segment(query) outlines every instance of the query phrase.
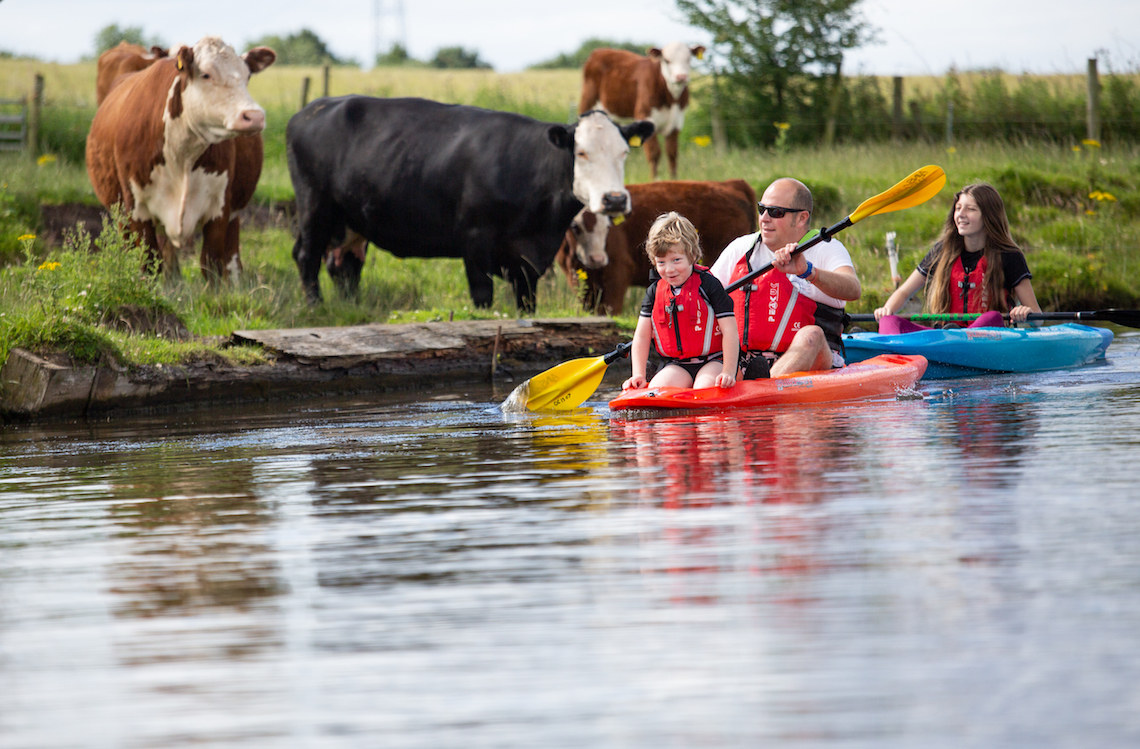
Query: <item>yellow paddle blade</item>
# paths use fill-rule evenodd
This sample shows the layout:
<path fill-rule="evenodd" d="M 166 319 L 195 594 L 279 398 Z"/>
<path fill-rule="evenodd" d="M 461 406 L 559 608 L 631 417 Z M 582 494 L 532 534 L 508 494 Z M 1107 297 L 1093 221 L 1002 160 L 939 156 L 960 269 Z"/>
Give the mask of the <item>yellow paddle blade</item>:
<path fill-rule="evenodd" d="M 938 193 L 948 181 L 942 167 L 931 165 L 917 170 L 889 189 L 863 202 L 849 217 L 851 222 L 855 223 L 866 217 L 892 212 L 912 207 L 925 202 Z"/>
<path fill-rule="evenodd" d="M 596 390 L 608 367 L 602 356 L 588 359 L 579 359 L 566 362 L 531 378 L 526 400 L 526 407 L 532 411 L 555 410 L 570 410 L 578 407 L 588 399 Z"/>

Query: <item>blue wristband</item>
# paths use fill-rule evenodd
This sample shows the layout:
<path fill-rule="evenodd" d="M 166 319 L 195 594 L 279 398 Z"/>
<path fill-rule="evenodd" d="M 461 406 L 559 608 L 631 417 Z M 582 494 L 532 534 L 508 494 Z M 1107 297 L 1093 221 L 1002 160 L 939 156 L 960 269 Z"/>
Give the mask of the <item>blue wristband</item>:
<path fill-rule="evenodd" d="M 805 272 L 796 276 L 807 281 L 812 274 L 814 269 L 813 265 L 810 260 L 807 262 L 807 266 Z"/>

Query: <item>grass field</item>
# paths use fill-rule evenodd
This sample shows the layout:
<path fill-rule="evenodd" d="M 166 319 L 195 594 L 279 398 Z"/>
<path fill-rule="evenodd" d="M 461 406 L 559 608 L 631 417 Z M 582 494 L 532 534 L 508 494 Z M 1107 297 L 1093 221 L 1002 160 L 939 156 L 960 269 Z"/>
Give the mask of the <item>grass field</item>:
<path fill-rule="evenodd" d="M 811 185 L 819 205 L 814 224 L 830 224 L 920 166 L 938 163 L 949 174 L 947 189 L 926 205 L 864 221 L 842 233 L 863 281 L 864 297 L 851 306 L 852 311 L 870 311 L 892 291 L 884 248 L 886 231 L 897 231 L 904 275 L 908 274 L 939 232 L 956 188 L 979 179 L 994 183 L 1005 197 L 1015 236 L 1026 250 L 1039 300 L 1050 310 L 1136 306 L 1140 296 L 1134 252 L 1140 241 L 1140 162 L 1136 146 L 1105 147 L 981 142 L 957 143 L 954 148 L 928 143 L 849 145 L 827 148 L 723 150 L 697 144 L 688 130 L 682 140 L 680 176 L 685 179 L 747 179 L 759 193 L 776 176 L 795 175 Z M 184 260 L 182 277 L 164 285 L 162 295 L 196 335 L 226 336 L 234 329 L 349 324 L 370 321 L 515 316 L 512 292 L 498 280 L 493 309 L 472 310 L 460 260 L 401 260 L 381 251 L 370 250 L 358 299 L 343 300 L 324 279 L 325 305 L 306 306 L 291 257 L 292 237 L 286 229 L 243 231 L 244 278 L 238 285 L 210 288 L 202 280 L 192 256 Z M 40 203 L 95 202 L 81 161 L 83 140 L 93 112 L 95 64 L 57 65 L 0 60 L 0 98 L 22 94 L 35 70 L 45 76 L 45 134 L 65 146 L 40 164 L 18 156 L 0 156 L 0 260 L 7 278 L 1 312 L 10 319 L 19 313 L 14 284 L 49 259 L 78 262 L 37 240 L 19 241 L 21 236 L 38 233 Z M 503 75 L 482 71 L 384 70 L 368 71 L 332 69 L 330 92 L 417 96 L 521 112 L 549 121 L 566 121 L 573 111 L 580 77 L 576 71 L 540 71 Z M 293 190 L 284 161 L 284 126 L 299 104 L 302 78 L 311 77 L 310 98 L 321 93 L 321 69 L 273 67 L 253 78 L 250 90 L 267 109 L 266 163 L 256 200 L 263 203 L 291 199 Z M 553 269 L 543 277 L 538 294 L 539 316 L 581 315 L 575 290 Z M 635 149 L 626 167 L 629 184 L 649 180 L 644 156 Z M 635 310 L 638 291 L 632 290 L 627 310 Z"/>

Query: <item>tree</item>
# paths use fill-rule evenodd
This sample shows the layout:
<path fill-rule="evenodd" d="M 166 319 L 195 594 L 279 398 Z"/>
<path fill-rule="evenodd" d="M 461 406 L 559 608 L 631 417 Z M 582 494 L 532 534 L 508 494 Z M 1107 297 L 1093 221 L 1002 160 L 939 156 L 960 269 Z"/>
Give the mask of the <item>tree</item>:
<path fill-rule="evenodd" d="M 153 46 L 166 46 L 158 36 L 145 37 L 142 27 L 131 27 L 121 28 L 116 24 L 111 24 L 98 31 L 95 37 L 95 58 L 99 57 L 102 53 L 114 47 L 123 41 L 146 48 Z"/>
<path fill-rule="evenodd" d="M 413 58 L 409 54 L 406 48 L 401 44 L 397 42 L 392 45 L 388 52 L 376 55 L 375 65 L 384 67 L 403 66 L 421 66 L 425 64 Z"/>
<path fill-rule="evenodd" d="M 247 49 L 259 46 L 269 47 L 275 51 L 278 65 L 306 65 L 310 66 L 327 64 L 338 65 L 354 64 L 351 60 L 338 58 L 318 35 L 307 28 L 284 37 L 276 35 L 267 35 L 246 44 Z"/>
<path fill-rule="evenodd" d="M 652 48 L 654 44 L 639 44 L 631 42 L 621 42 L 597 38 L 591 38 L 583 42 L 574 53 L 562 53 L 551 59 L 529 66 L 532 69 L 574 69 L 581 68 L 590 54 L 596 49 L 603 48 L 621 49 L 644 55 L 648 49 Z"/>
<path fill-rule="evenodd" d="M 692 25 L 712 32 L 714 57 L 721 64 L 717 72 L 725 120 L 735 126 L 728 128 L 730 139 L 742 143 L 773 142 L 778 131 L 774 124 L 792 122 L 792 131 L 801 141 L 808 135 L 817 138 L 824 132 L 826 120 L 835 113 L 829 102 L 839 94 L 844 51 L 875 41 L 875 32 L 856 9 L 861 0 L 677 0 L 678 7 Z"/>
<path fill-rule="evenodd" d="M 430 66 L 438 68 L 477 69 L 492 69 L 490 64 L 480 59 L 477 51 L 470 51 L 458 46 L 441 48 L 437 51 L 435 56 L 430 62 Z"/>

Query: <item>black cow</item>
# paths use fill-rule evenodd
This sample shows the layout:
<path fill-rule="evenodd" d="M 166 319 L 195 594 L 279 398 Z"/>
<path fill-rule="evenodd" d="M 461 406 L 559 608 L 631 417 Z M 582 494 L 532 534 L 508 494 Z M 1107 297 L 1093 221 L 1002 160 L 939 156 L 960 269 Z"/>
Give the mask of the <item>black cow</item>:
<path fill-rule="evenodd" d="M 286 133 L 288 164 L 295 191 L 299 232 L 293 252 L 309 301 L 320 301 L 318 277 L 322 259 L 331 245 L 343 245 L 355 251 L 337 252 L 328 269 L 341 288 L 352 289 L 359 283 L 364 247 L 368 241 L 400 257 L 462 257 L 474 304 L 487 308 L 493 300 L 492 273 L 512 282 L 520 311 L 534 312 L 536 281 L 548 269 L 574 216 L 585 205 L 595 212 L 613 215 L 630 211 L 629 195 L 624 186 L 624 164 L 629 148 L 652 135 L 653 123 L 644 120 L 619 128 L 602 111 L 583 114 L 575 125 L 546 124 L 520 115 L 417 99 L 385 99 L 351 96 L 316 100 L 291 118 Z"/>

